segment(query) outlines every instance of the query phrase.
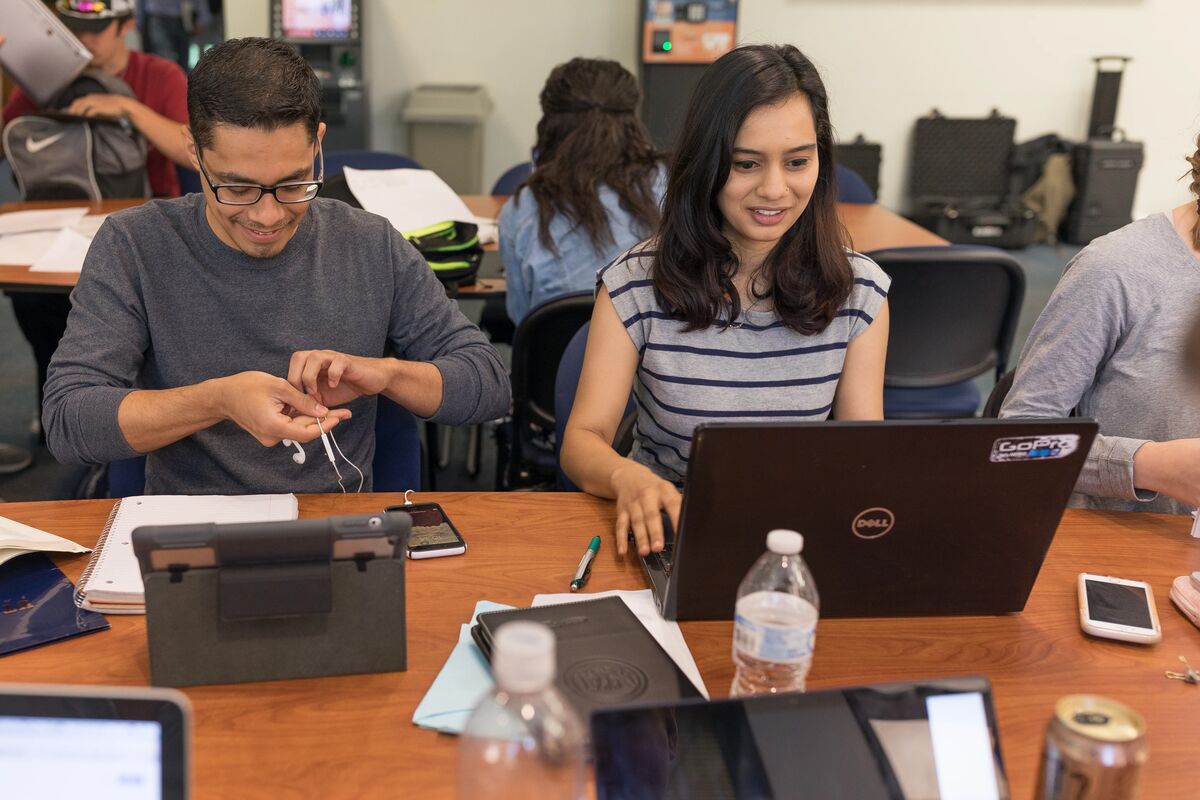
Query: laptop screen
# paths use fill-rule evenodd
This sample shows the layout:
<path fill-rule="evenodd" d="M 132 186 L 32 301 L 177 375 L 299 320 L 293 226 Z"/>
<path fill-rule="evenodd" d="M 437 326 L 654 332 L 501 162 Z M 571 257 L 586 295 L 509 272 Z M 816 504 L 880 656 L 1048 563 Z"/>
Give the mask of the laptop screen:
<path fill-rule="evenodd" d="M 601 710 L 591 717 L 598 798 L 706 797 L 711 798 L 807 796 L 845 799 L 1000 800 L 1008 797 L 988 682 L 981 678 L 960 679 L 885 685 L 646 708 Z"/>
<path fill-rule="evenodd" d="M 38 717 L 0 717 L 0 774 L 13 797 L 44 797 L 50 788 L 61 797 L 86 797 L 90 800 L 160 800 L 162 779 L 161 770 L 162 725 L 154 721 L 86 720 Z"/>
<path fill-rule="evenodd" d="M 85 797 L 91 800 L 170 800 L 186 797 L 187 771 L 186 758 L 188 719 L 187 700 L 177 692 L 160 690 L 0 685 L 0 795 L 38 800 L 42 798 Z"/>

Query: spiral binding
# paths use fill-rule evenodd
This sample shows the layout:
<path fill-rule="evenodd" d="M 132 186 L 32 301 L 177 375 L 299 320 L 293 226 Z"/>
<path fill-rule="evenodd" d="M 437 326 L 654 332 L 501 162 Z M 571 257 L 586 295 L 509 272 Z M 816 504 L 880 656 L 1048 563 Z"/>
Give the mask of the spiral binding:
<path fill-rule="evenodd" d="M 83 608 L 83 604 L 86 600 L 86 593 L 84 589 L 94 571 L 105 556 L 107 542 L 114 524 L 120 512 L 124 500 L 118 500 L 110 513 L 99 537 L 91 558 L 86 565 L 76 586 L 73 598 L 76 607 Z"/>

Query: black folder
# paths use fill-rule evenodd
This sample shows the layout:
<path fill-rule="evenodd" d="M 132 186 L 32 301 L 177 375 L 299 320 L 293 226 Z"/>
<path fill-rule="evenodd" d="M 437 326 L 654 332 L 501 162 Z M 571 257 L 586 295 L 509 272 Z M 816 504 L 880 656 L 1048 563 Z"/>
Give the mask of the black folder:
<path fill-rule="evenodd" d="M 534 621 L 548 626 L 554 631 L 557 643 L 557 686 L 586 720 L 592 710 L 604 706 L 670 702 L 703 696 L 619 597 L 611 596 L 594 600 L 482 613 L 471 631 L 473 639 L 490 662 L 496 629 L 505 623 L 516 620 Z"/>

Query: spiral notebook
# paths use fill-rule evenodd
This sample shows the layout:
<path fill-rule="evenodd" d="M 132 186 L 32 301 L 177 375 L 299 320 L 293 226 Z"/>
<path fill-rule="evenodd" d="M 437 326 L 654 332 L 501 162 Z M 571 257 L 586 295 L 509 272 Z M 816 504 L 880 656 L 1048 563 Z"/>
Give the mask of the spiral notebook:
<path fill-rule="evenodd" d="M 176 495 L 139 496 L 124 498 L 114 506 L 92 555 L 79 581 L 74 601 L 78 607 L 107 614 L 145 614 L 143 581 L 131 542 L 131 533 L 137 527 L 149 525 L 283 521 L 298 519 L 298 503 L 294 494 L 229 496 L 213 495 L 186 496 Z"/>

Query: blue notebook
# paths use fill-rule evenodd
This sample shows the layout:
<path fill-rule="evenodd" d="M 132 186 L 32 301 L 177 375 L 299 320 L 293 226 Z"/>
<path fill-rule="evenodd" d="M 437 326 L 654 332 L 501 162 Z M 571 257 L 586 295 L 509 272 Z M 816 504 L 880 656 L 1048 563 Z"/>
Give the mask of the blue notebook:
<path fill-rule="evenodd" d="M 109 624 L 102 614 L 77 608 L 73 601 L 74 586 L 49 557 L 41 553 L 32 553 L 12 559 L 0 566 L 0 655 L 6 654 L 76 635 L 109 628 Z"/>

